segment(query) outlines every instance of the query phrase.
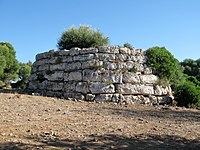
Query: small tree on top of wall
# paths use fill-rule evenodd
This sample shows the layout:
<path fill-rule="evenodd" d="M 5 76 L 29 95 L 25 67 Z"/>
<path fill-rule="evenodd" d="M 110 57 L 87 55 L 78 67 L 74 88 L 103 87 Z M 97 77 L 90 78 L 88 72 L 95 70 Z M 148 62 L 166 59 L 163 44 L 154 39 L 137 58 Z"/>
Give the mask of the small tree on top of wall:
<path fill-rule="evenodd" d="M 109 38 L 104 36 L 99 30 L 93 29 L 92 30 L 90 26 L 80 26 L 79 28 L 75 27 L 72 27 L 63 32 L 60 39 L 59 40 L 57 45 L 60 50 L 74 48 L 72 47 L 86 48 L 90 47 L 103 46 L 108 44 L 109 42 Z"/>

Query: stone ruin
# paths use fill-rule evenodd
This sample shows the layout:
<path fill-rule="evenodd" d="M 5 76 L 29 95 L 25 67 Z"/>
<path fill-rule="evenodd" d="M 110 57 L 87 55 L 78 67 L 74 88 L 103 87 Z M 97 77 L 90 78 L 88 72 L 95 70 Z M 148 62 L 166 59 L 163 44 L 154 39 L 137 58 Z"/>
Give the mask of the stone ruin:
<path fill-rule="evenodd" d="M 36 55 L 36 60 L 32 67 L 31 75 L 29 78 L 29 89 L 40 93 L 45 96 L 56 97 L 67 99 L 73 99 L 89 101 L 123 103 L 164 104 L 169 103 L 173 100 L 170 96 L 171 90 L 170 86 L 160 85 L 159 79 L 156 75 L 152 74 L 152 70 L 146 64 L 146 60 L 145 51 L 138 49 L 121 48 L 117 46 L 107 46 L 109 47 L 89 48 L 73 48 L 69 50 L 61 50 L 57 51 L 53 50 Z"/>

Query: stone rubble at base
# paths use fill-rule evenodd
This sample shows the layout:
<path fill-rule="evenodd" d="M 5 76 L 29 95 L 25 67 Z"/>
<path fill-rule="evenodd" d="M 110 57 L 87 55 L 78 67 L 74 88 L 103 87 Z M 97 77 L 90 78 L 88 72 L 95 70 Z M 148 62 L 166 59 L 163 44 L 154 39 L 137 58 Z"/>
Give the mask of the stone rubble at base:
<path fill-rule="evenodd" d="M 168 104 L 172 102 L 172 92 L 170 86 L 159 85 L 159 78 L 153 74 L 151 68 L 147 68 L 146 62 L 147 58 L 144 51 L 140 49 L 119 48 L 118 46 L 106 46 L 108 47 L 90 48 L 73 48 L 69 50 L 64 50 L 56 51 L 52 50 L 36 55 L 36 61 L 33 63 L 31 75 L 29 78 L 29 89 L 39 92 L 47 96 L 64 98 L 69 99 L 73 98 L 81 100 L 90 101 L 123 103 L 132 104 L 130 103 L 155 104 Z"/>

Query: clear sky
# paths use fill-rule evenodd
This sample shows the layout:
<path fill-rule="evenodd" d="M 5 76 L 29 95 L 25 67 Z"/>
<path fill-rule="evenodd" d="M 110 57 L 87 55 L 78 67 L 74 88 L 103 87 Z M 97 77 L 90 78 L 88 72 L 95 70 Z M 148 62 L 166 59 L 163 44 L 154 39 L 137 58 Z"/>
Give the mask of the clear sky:
<path fill-rule="evenodd" d="M 165 46 L 177 59 L 181 61 L 187 58 L 197 59 L 200 58 L 200 0 L 0 0 L 0 12 L 1 16 L 0 21 L 0 41 L 6 41 L 11 43 L 15 48 L 18 60 L 22 62 L 27 62 L 28 60 L 35 61 L 35 54 L 47 51 L 51 49 L 55 49 L 57 42 L 60 37 L 62 32 L 73 25 L 77 26 L 81 25 L 89 25 L 102 31 L 104 35 L 110 37 L 110 45 L 122 45 L 126 42 L 131 43 L 134 47 L 139 48 L 147 49 L 154 46 Z"/>

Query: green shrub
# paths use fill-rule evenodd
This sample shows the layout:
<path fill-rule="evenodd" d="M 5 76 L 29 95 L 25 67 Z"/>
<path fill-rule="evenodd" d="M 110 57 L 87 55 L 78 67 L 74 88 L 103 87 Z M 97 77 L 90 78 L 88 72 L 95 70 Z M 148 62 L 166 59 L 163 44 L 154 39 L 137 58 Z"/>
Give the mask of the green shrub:
<path fill-rule="evenodd" d="M 132 45 L 130 43 L 126 43 L 125 42 L 124 47 L 131 49 L 133 49 Z"/>
<path fill-rule="evenodd" d="M 188 107 L 195 106 L 200 107 L 200 87 L 195 85 L 195 84 L 189 81 L 187 81 L 179 85 L 175 88 L 175 92 L 174 94 L 176 102 L 177 100 L 177 105 L 179 106 L 183 106 Z"/>
<path fill-rule="evenodd" d="M 91 27 L 89 26 L 80 26 L 79 28 L 73 27 L 67 30 L 62 33 L 61 37 L 58 42 L 58 48 L 61 50 L 66 49 L 70 49 L 74 47 L 84 48 L 93 47 L 102 46 L 107 45 L 109 41 L 108 37 L 106 37 L 98 30 L 91 29 Z"/>
<path fill-rule="evenodd" d="M 168 83 L 173 84 L 181 80 L 182 76 L 183 75 L 182 70 L 177 59 L 175 59 L 173 55 L 164 47 L 151 47 L 153 48 L 149 48 L 146 52 L 147 58 L 147 65 L 152 68 L 154 74 L 158 75 L 160 79 L 161 80 Z"/>

